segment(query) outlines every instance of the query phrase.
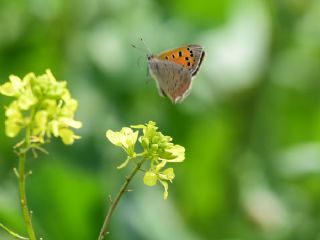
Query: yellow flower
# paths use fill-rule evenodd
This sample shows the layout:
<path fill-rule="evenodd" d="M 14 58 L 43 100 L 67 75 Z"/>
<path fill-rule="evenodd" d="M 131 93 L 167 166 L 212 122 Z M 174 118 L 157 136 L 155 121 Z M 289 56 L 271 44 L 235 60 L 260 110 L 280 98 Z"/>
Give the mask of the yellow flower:
<path fill-rule="evenodd" d="M 34 142 L 44 143 L 46 138 L 55 137 L 60 137 L 65 144 L 72 144 L 75 139 L 79 139 L 70 128 L 78 129 L 82 127 L 82 123 L 78 121 L 74 120 L 74 114 L 78 106 L 78 102 L 72 98 L 65 81 L 57 81 L 49 69 L 44 75 L 37 76 L 33 73 L 27 74 L 22 80 L 18 77 L 14 75 L 9 76 L 9 81 L 0 86 L 0 93 L 7 96 L 15 98 L 6 111 L 6 119 L 5 123 L 7 136 L 12 137 L 16 136 L 22 128 L 28 127 Z"/>
<path fill-rule="evenodd" d="M 153 186 L 156 185 L 158 178 L 156 173 L 148 171 L 148 172 L 145 173 L 144 178 L 143 180 L 145 185 L 149 186 Z"/>
<path fill-rule="evenodd" d="M 131 128 L 125 127 L 118 132 L 115 132 L 111 130 L 109 130 L 106 132 L 106 136 L 110 142 L 117 146 L 121 147 L 130 155 L 128 156 L 133 156 L 134 154 L 134 147 L 138 137 L 138 131 L 136 131 L 134 132 Z"/>
<path fill-rule="evenodd" d="M 10 104 L 10 106 L 6 109 L 5 114 L 6 118 L 7 118 L 5 122 L 5 131 L 7 136 L 10 137 L 14 137 L 19 133 L 22 128 L 24 124 L 24 120 L 23 116 L 18 107 L 18 105 L 16 101 L 15 101 Z"/>
<path fill-rule="evenodd" d="M 137 140 L 138 136 L 138 131 L 134 132 L 131 128 L 125 127 L 120 130 L 122 131 L 115 132 L 111 130 L 106 131 L 106 136 L 109 141 L 113 144 L 120 147 L 125 150 L 128 155 L 128 157 L 125 162 L 118 166 L 119 169 L 124 167 L 128 164 L 130 159 L 134 158 L 136 154 L 134 150 L 135 144 Z"/>
<path fill-rule="evenodd" d="M 149 162 L 149 168 L 145 172 L 143 179 L 144 184 L 151 187 L 156 185 L 159 180 L 164 189 L 163 197 L 167 200 L 168 194 L 168 182 L 172 182 L 175 177 L 173 168 L 163 168 L 167 165 L 165 164 L 183 162 L 185 159 L 185 148 L 182 146 L 173 144 L 170 136 L 163 135 L 158 129 L 155 122 L 150 121 L 146 124 L 142 125 L 133 125 L 132 128 L 138 129 L 142 129 L 142 133 L 139 138 L 138 137 L 138 131 L 134 132 L 131 128 L 125 127 L 121 129 L 118 133 L 111 130 L 106 131 L 106 136 L 111 143 L 122 148 L 127 152 L 128 156 L 127 159 L 117 168 L 124 168 L 133 158 L 141 156 L 144 159 L 139 163 Z M 134 147 L 138 138 L 143 150 L 143 152 L 138 154 L 134 152 Z"/>
<path fill-rule="evenodd" d="M 73 144 L 74 140 L 78 139 L 82 138 L 81 137 L 74 134 L 72 130 L 65 128 L 64 129 L 60 129 L 59 131 L 59 135 L 61 138 L 64 144 L 69 145 Z"/>
<path fill-rule="evenodd" d="M 168 158 L 162 158 L 162 160 L 165 160 L 169 162 L 180 162 L 184 161 L 185 157 L 185 148 L 183 146 L 177 145 L 173 145 L 175 146 L 170 147 L 165 150 L 166 152 L 171 154 L 172 155 Z"/>
<path fill-rule="evenodd" d="M 171 183 L 175 176 L 173 168 L 168 168 L 163 171 L 158 171 L 166 164 L 161 163 L 160 166 L 156 166 L 155 168 L 151 169 L 145 173 L 143 180 L 145 185 L 152 187 L 152 186 L 156 185 L 157 181 L 159 181 L 164 188 L 163 198 L 166 200 L 168 196 L 168 185 L 167 181 L 170 181 Z"/>

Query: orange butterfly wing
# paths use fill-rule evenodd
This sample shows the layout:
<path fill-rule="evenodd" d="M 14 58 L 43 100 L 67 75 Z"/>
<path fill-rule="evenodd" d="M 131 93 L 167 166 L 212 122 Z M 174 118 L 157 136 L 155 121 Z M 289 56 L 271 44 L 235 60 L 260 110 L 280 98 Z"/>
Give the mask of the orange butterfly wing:
<path fill-rule="evenodd" d="M 159 59 L 164 60 L 171 61 L 181 65 L 190 70 L 193 76 L 196 74 L 202 62 L 204 56 L 204 52 L 203 48 L 199 45 L 189 45 L 187 46 L 178 48 L 160 53 L 158 57 Z"/>

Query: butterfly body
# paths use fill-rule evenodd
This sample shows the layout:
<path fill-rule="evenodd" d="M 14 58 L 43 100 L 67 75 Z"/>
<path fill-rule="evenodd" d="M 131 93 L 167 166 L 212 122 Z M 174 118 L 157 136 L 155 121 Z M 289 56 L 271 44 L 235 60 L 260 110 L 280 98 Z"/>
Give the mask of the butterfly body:
<path fill-rule="evenodd" d="M 149 72 L 152 78 L 154 78 L 157 84 L 158 89 L 161 96 L 167 96 L 173 103 L 177 103 L 183 101 L 190 93 L 192 85 L 192 78 L 197 74 L 200 67 L 202 63 L 205 53 L 203 49 L 200 45 L 187 45 L 187 46 L 178 48 L 164 52 L 158 55 L 147 55 Z"/>

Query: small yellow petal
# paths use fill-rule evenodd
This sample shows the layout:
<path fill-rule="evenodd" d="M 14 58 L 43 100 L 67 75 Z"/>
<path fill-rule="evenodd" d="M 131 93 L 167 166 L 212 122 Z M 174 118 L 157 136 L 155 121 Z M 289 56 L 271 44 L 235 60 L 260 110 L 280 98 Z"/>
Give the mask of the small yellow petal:
<path fill-rule="evenodd" d="M 74 134 L 71 130 L 67 129 L 60 129 L 59 132 L 59 134 L 64 144 L 69 145 L 73 144 L 74 140 L 76 139 Z M 78 135 L 77 138 L 79 138 Z"/>
<path fill-rule="evenodd" d="M 79 121 L 77 121 L 71 118 L 62 117 L 58 119 L 60 120 L 59 121 L 67 125 L 68 126 L 78 129 L 82 127 L 82 123 Z"/>
<path fill-rule="evenodd" d="M 32 73 L 27 73 L 29 74 L 25 75 L 22 81 L 23 85 L 25 86 L 29 84 L 32 79 L 36 79 L 36 78 L 35 74 L 31 72 Z"/>
<path fill-rule="evenodd" d="M 9 78 L 10 82 L 11 80 L 12 85 L 15 90 L 15 91 L 19 91 L 19 89 L 23 86 L 22 83 L 21 79 L 17 76 L 13 75 L 10 75 Z"/>
<path fill-rule="evenodd" d="M 159 182 L 163 185 L 164 189 L 163 197 L 165 201 L 168 197 L 168 183 L 164 181 L 159 180 L 161 181 Z"/>
<path fill-rule="evenodd" d="M 166 165 L 167 162 L 168 161 L 165 160 L 161 161 L 158 165 L 157 164 L 155 169 L 157 173 L 159 171 Z"/>
<path fill-rule="evenodd" d="M 29 108 L 37 103 L 37 98 L 30 94 L 22 94 L 19 98 L 18 100 L 18 104 L 21 109 L 24 110 L 28 110 Z"/>
<path fill-rule="evenodd" d="M 21 130 L 21 126 L 17 124 L 14 122 L 7 120 L 5 122 L 5 132 L 7 136 L 12 138 L 16 136 L 20 131 Z"/>
<path fill-rule="evenodd" d="M 156 174 L 152 172 L 146 172 L 143 179 L 145 185 L 150 186 L 154 186 L 157 182 L 158 179 Z"/>
<path fill-rule="evenodd" d="M 50 69 L 46 69 L 46 74 L 51 82 L 55 83 L 56 81 L 56 80 L 52 73 Z"/>
<path fill-rule="evenodd" d="M 59 136 L 59 122 L 56 120 L 52 120 L 49 124 L 50 128 L 51 128 L 50 130 L 53 134 L 56 138 L 57 137 Z"/>
<path fill-rule="evenodd" d="M 171 182 L 174 178 L 175 176 L 173 168 L 169 168 L 163 171 L 163 172 L 159 174 L 160 177 L 165 180 L 169 180 Z"/>
<path fill-rule="evenodd" d="M 176 157 L 172 159 L 170 159 L 166 160 L 169 162 L 180 162 L 184 161 L 185 157 L 185 148 L 183 146 L 177 145 L 173 145 L 175 146 L 170 147 L 172 148 L 166 149 L 166 152 L 168 152 L 172 154 L 172 155 Z"/>
<path fill-rule="evenodd" d="M 4 84 L 0 86 L 0 93 L 6 96 L 13 96 L 17 93 L 13 87 L 12 83 L 11 82 L 8 82 L 4 83 Z"/>
<path fill-rule="evenodd" d="M 121 143 L 119 136 L 119 132 L 115 132 L 111 130 L 109 130 L 106 132 L 106 136 L 109 141 L 113 144 L 117 146 L 122 146 Z"/>
<path fill-rule="evenodd" d="M 146 128 L 146 126 L 141 124 L 137 125 L 131 125 L 132 128 L 141 129 Z"/>

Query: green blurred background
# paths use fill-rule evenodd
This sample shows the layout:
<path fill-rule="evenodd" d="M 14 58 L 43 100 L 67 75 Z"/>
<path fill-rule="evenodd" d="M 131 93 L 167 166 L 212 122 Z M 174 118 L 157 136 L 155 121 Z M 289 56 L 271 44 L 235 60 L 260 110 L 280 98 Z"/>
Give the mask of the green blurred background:
<path fill-rule="evenodd" d="M 169 189 L 169 200 L 163 201 L 161 185 L 150 189 L 142 184 L 142 174 L 138 175 L 131 184 L 133 191 L 123 197 L 112 220 L 109 239 L 152 240 L 251 240 L 264 239 L 309 240 L 320 239 L 320 43 L 320 0 L 231 0 L 219 1 L 197 0 L 156 1 L 140 0 L 69 0 L 0 0 L 0 83 L 7 81 L 10 74 L 22 76 L 32 71 L 39 75 L 49 67 L 58 79 L 66 80 L 74 97 L 79 100 L 79 110 L 76 117 L 85 125 L 78 133 L 83 138 L 71 146 L 65 146 L 57 140 L 47 146 L 50 155 L 28 160 L 27 166 L 34 174 L 26 180 L 30 208 L 34 211 L 33 220 L 38 235 L 49 240 L 63 240 L 67 239 L 88 240 L 97 238 L 107 207 L 107 195 L 116 193 L 128 171 L 115 169 L 126 155 L 106 141 L 105 133 L 107 129 L 119 130 L 122 126 L 144 123 L 150 120 L 156 121 L 163 133 L 174 137 L 174 142 L 186 146 L 186 161 L 175 166 L 176 178 Z M 139 37 L 143 37 L 149 48 L 156 53 L 186 44 L 195 43 L 204 45 L 207 56 L 199 74 L 194 81 L 192 93 L 182 104 L 174 105 L 167 99 L 159 97 L 153 80 L 148 82 L 145 53 L 132 48 L 131 44 L 141 45 Z M 4 111 L 2 107 L 0 117 L 0 222 L 25 235 L 18 199 L 17 180 L 12 170 L 17 164 L 17 158 L 11 150 L 17 140 L 7 138 L 4 134 Z M 12 239 L 0 229 L 0 240 Z M 0 106 L 8 104 L 9 100 L 1 95 Z"/>

